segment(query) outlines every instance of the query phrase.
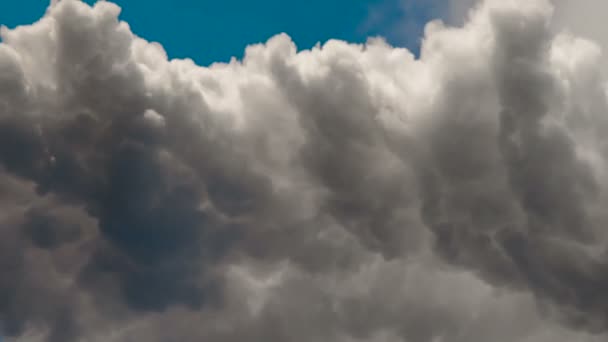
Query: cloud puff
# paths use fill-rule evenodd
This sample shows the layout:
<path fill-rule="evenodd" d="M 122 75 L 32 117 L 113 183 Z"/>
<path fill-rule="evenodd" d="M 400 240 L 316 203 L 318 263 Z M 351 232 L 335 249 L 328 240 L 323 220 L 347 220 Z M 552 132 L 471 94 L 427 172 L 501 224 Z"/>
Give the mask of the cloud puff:
<path fill-rule="evenodd" d="M 539 0 L 489 0 L 477 6 L 463 26 L 454 28 L 435 21 L 426 26 L 420 57 L 375 38 L 362 46 L 334 40 L 309 50 L 298 51 L 289 37 L 281 33 L 265 43 L 248 47 L 243 60 L 201 68 L 189 60 L 168 60 L 161 46 L 138 39 L 118 17 L 120 9 L 109 1 L 90 6 L 75 0 L 53 2 L 45 16 L 33 25 L 1 30 L 0 65 L 0 327 L 4 335 L 20 341 L 351 341 L 457 342 L 462 341 L 598 341 L 606 339 L 608 267 L 605 206 L 607 202 L 606 93 L 601 46 L 568 33 L 555 33 L 550 2 Z"/>

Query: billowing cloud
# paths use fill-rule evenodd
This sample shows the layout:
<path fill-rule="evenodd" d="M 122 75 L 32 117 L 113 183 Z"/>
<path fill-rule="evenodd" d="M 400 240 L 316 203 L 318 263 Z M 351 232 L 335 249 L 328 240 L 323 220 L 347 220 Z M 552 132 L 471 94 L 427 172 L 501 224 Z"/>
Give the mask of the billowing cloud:
<path fill-rule="evenodd" d="M 31 25 L 1 30 L 0 65 L 0 329 L 9 339 L 23 341 L 153 341 L 332 341 L 483 342 L 604 341 L 608 335 L 608 258 L 607 254 L 608 116 L 602 45 L 556 29 L 553 14 L 561 11 L 545 0 L 487 0 L 476 7 L 462 26 L 450 27 L 436 21 L 427 24 L 420 57 L 375 38 L 363 46 L 333 40 L 310 50 L 298 51 L 289 37 L 281 33 L 265 43 L 248 47 L 243 60 L 202 68 L 187 60 L 168 60 L 161 46 L 136 37 L 118 17 L 120 9 L 109 1 L 90 6 L 75 0 L 54 2 L 41 20 Z"/>

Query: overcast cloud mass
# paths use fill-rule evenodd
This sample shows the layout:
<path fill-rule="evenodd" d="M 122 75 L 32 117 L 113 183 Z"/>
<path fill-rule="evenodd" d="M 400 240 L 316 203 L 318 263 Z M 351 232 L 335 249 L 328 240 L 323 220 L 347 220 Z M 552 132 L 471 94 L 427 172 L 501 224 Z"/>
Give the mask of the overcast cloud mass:
<path fill-rule="evenodd" d="M 55 2 L 39 22 L 11 30 L 2 27 L 0 49 L 0 331 L 12 341 L 83 342 L 177 341 L 394 342 L 599 342 L 608 339 L 608 106 L 603 43 L 577 37 L 564 11 L 566 1 L 524 0 L 489 0 L 478 4 L 458 28 L 431 21 L 426 27 L 420 57 L 375 38 L 362 46 L 334 40 L 299 53 L 289 37 L 281 33 L 264 44 L 248 46 L 244 60 L 202 68 L 187 60 L 168 60 L 162 47 L 137 37 L 117 17 L 121 9 L 107 1 L 91 7 L 77 0 Z M 581 35 L 602 37 L 591 25 Z"/>

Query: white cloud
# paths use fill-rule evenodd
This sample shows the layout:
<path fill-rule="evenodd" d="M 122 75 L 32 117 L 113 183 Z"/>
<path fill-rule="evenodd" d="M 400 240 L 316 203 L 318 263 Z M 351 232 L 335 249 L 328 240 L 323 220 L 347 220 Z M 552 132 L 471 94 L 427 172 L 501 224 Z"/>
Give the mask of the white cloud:
<path fill-rule="evenodd" d="M 76 0 L 64 0 L 53 5 L 39 23 L 1 32 L 0 61 L 0 329 L 18 341 L 343 341 L 471 342 L 478 341 L 598 341 L 606 339 L 606 217 L 606 81 L 596 70 L 603 68 L 602 44 L 557 31 L 551 15 L 563 11 L 542 0 L 489 0 L 475 10 L 462 27 L 452 27 L 436 22 L 427 26 L 419 60 L 407 49 L 393 48 L 377 38 L 362 46 L 336 40 L 300 53 L 287 35 L 277 35 L 266 43 L 248 47 L 243 60 L 202 68 L 187 60 L 168 60 L 161 46 L 134 36 L 126 23 L 118 21 L 119 7 L 109 2 L 99 2 L 92 8 Z"/>

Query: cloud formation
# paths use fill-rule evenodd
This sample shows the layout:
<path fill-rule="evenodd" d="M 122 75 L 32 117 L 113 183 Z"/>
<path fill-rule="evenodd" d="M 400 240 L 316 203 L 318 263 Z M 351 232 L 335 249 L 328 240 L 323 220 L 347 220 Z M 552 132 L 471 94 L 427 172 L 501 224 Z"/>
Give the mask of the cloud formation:
<path fill-rule="evenodd" d="M 31 25 L 0 32 L 0 329 L 9 339 L 23 341 L 155 341 L 325 341 L 348 342 L 604 341 L 608 334 L 608 272 L 607 239 L 608 121 L 602 45 L 554 29 L 553 13 L 560 10 L 545 0 L 487 0 L 476 7 L 460 28 L 432 22 L 426 26 L 420 57 L 375 38 L 362 46 L 334 40 L 309 50 L 298 51 L 289 37 L 281 33 L 264 44 L 248 46 L 243 60 L 202 68 L 187 60 L 168 60 L 161 46 L 136 37 L 118 17 L 120 8 L 107 1 L 91 7 L 77 0 L 54 2 L 42 19 Z"/>

